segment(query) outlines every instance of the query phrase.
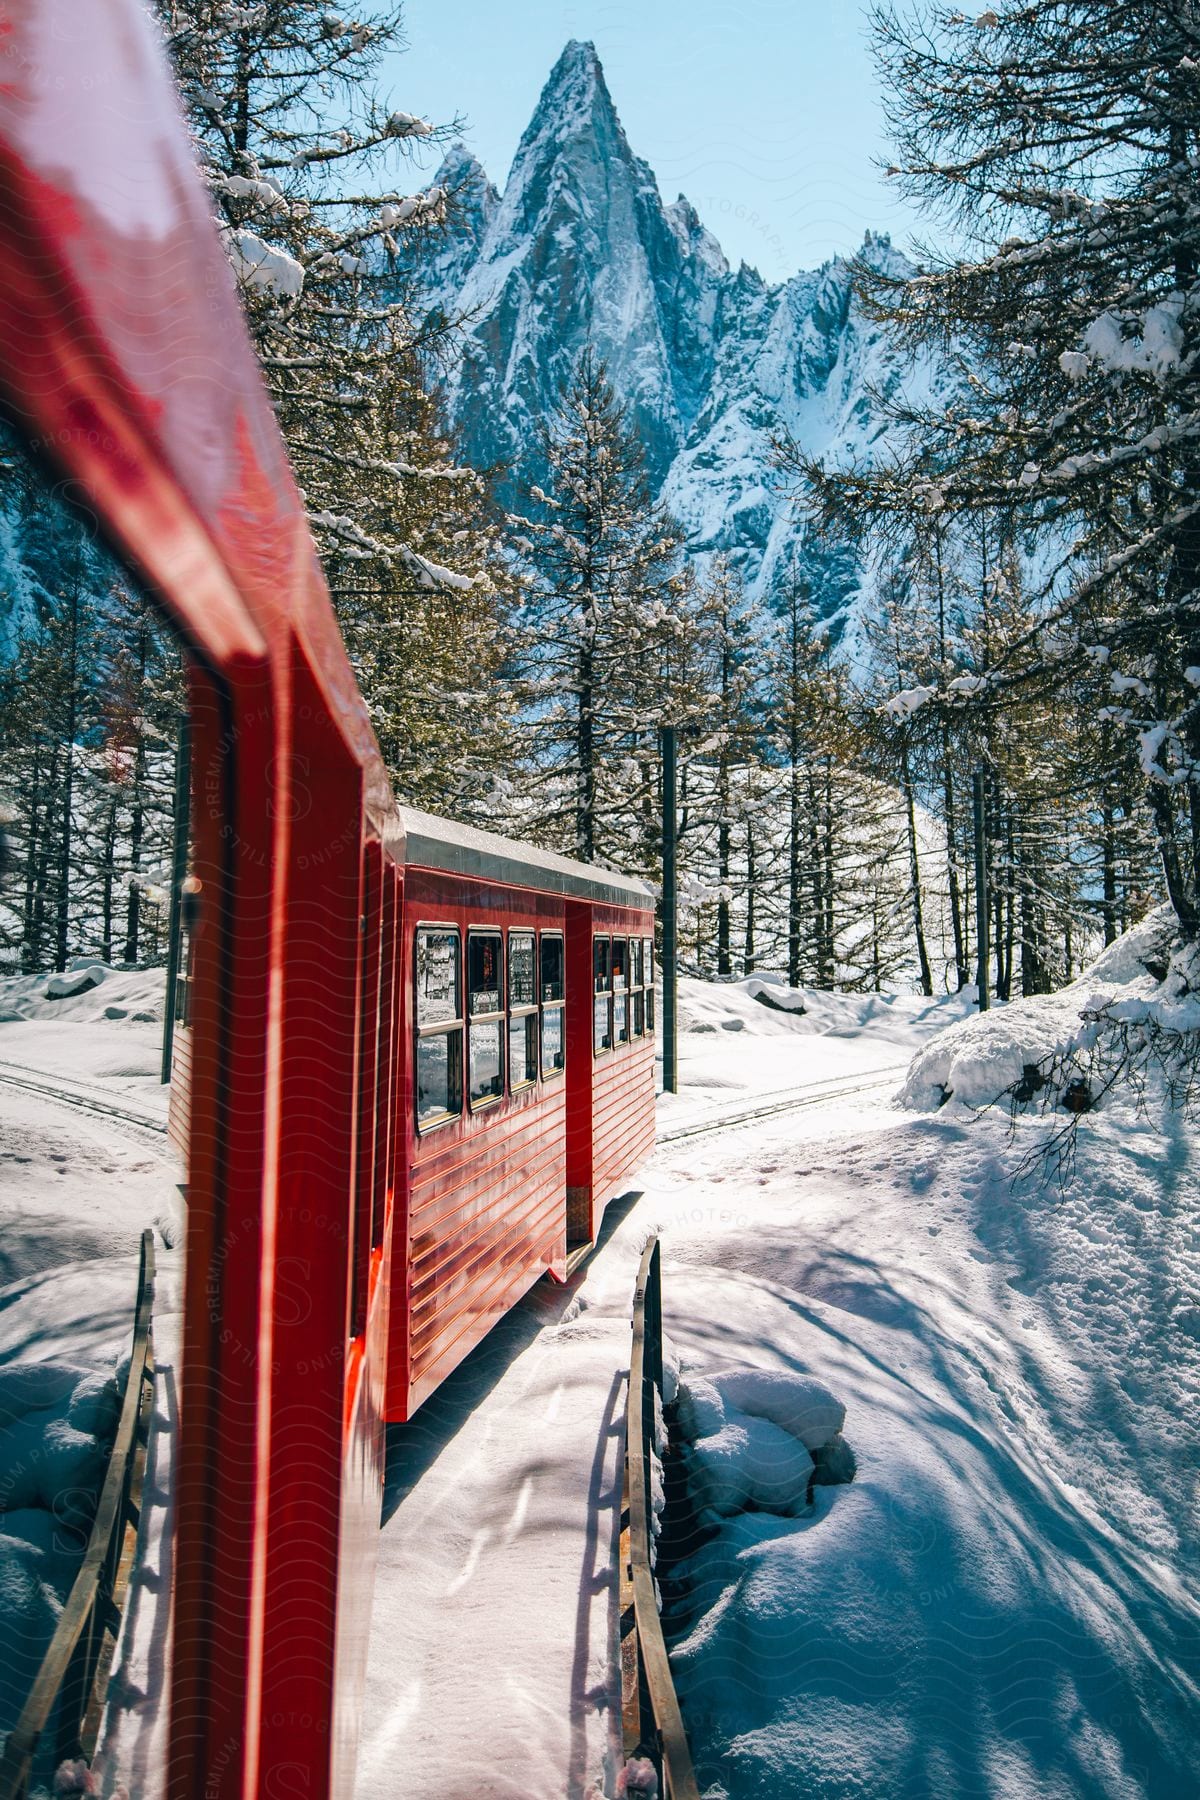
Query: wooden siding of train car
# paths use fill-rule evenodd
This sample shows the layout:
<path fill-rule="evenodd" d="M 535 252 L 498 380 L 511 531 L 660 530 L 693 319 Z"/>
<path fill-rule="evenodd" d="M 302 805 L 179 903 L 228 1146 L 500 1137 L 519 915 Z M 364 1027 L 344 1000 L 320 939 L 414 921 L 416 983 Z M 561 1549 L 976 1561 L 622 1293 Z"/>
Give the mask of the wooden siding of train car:
<path fill-rule="evenodd" d="M 650 1155 L 655 1143 L 655 1037 L 649 1034 L 596 1055 L 593 1046 L 593 938 L 598 935 L 653 938 L 654 916 L 650 909 L 607 906 L 581 900 L 567 900 L 568 1093 L 567 1184 L 570 1242 L 594 1242 L 605 1206 L 623 1182 Z"/>
<path fill-rule="evenodd" d="M 457 926 L 462 940 L 462 978 L 465 1006 L 467 934 L 471 928 L 496 928 L 505 934 L 505 980 L 509 930 L 564 931 L 562 897 L 411 867 L 406 868 L 401 960 L 408 1022 L 402 1038 L 405 1073 L 401 1098 L 406 1157 L 402 1157 L 393 1234 L 391 1315 L 387 1418 L 406 1420 L 543 1273 L 565 1276 L 565 1076 L 553 1076 L 512 1094 L 506 1073 L 506 1096 L 472 1113 L 464 1079 L 463 1113 L 422 1133 L 416 1127 L 414 981 L 416 931 L 422 926 Z"/>

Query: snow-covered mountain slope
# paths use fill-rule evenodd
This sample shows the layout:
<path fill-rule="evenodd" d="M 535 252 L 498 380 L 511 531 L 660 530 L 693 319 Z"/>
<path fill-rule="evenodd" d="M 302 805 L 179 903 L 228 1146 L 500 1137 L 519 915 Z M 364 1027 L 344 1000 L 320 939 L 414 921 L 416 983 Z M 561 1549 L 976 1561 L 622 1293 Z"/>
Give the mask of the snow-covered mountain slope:
<path fill-rule="evenodd" d="M 840 260 L 772 287 L 746 264 L 734 271 L 686 197 L 664 206 L 654 175 L 627 142 L 592 44 L 570 42 L 549 77 L 500 198 L 462 145 L 455 146 L 436 179 L 455 196 L 452 221 L 428 271 L 436 307 L 465 319 L 465 342 L 448 384 L 451 410 L 471 461 L 511 469 L 510 493 L 543 476 L 539 432 L 580 349 L 597 347 L 645 442 L 650 469 L 696 552 L 724 549 L 735 553 L 761 592 L 768 593 L 802 537 L 793 500 L 773 464 L 772 441 L 787 433 L 809 451 L 868 457 L 887 429 L 881 401 L 905 381 L 927 383 L 928 370 L 905 368 L 854 302 L 848 265 Z M 842 618 L 861 583 L 853 560 L 826 550 L 814 572 L 821 613 Z M 887 238 L 868 236 L 863 254 L 885 266 L 903 266 Z"/>

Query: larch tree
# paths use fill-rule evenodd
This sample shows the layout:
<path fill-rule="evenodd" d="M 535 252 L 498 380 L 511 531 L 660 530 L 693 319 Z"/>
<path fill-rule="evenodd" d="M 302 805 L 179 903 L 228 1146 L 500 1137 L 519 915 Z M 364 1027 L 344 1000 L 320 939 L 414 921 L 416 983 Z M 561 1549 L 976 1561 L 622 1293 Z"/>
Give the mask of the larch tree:
<path fill-rule="evenodd" d="M 532 829 L 587 860 L 624 857 L 638 808 L 637 785 L 659 722 L 659 700 L 647 692 L 645 670 L 659 662 L 665 642 L 674 641 L 673 608 L 682 588 L 680 533 L 651 495 L 642 446 L 613 390 L 603 360 L 585 347 L 545 428 L 543 450 L 548 486 L 531 489 L 529 514 L 515 521 L 517 544 L 530 574 L 522 616 L 521 683 L 529 742 L 527 761 Z"/>
<path fill-rule="evenodd" d="M 920 272 L 902 279 L 862 267 L 858 276 L 867 309 L 907 345 L 934 345 L 957 377 L 951 396 L 908 408 L 904 445 L 877 468 L 826 469 L 796 458 L 825 521 L 906 511 L 917 495 L 931 518 L 992 517 L 1004 538 L 1033 533 L 1041 547 L 1041 578 L 1025 628 L 1011 636 L 987 673 L 996 694 L 1071 694 L 1084 656 L 1102 659 L 1108 691 L 1093 717 L 1132 737 L 1160 845 L 1164 884 L 1185 931 L 1200 931 L 1200 183 L 1200 10 L 1193 0 L 1027 0 L 989 8 L 972 19 L 944 5 L 875 8 L 873 26 L 897 157 L 892 176 L 961 248 L 951 256 L 925 249 Z"/>
<path fill-rule="evenodd" d="M 401 47 L 402 9 L 385 3 L 359 19 L 308 0 L 266 0 L 238 6 L 220 0 L 158 0 L 158 11 L 243 307 L 332 593 L 390 767 L 402 797 L 461 813 L 479 809 L 503 734 L 504 697 L 490 679 L 504 658 L 505 582 L 497 550 L 499 521 L 484 479 L 457 464 L 432 397 L 437 363 L 453 336 L 454 321 L 429 318 L 420 298 L 419 264 L 446 212 L 447 194 L 414 181 L 412 152 L 441 136 L 428 121 L 393 106 L 380 89 L 386 59 Z"/>

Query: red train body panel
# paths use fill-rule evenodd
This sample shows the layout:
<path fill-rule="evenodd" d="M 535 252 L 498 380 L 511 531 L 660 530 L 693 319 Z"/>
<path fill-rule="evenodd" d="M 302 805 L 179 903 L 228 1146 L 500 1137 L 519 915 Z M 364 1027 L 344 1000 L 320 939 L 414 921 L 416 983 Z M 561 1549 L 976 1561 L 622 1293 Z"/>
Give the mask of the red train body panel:
<path fill-rule="evenodd" d="M 8 0 L 0 25 L 0 383 L 28 439 L 69 478 L 189 649 L 194 874 L 201 890 L 171 1112 L 177 1138 L 186 1128 L 188 1213 L 176 1508 L 168 1791 L 174 1798 L 351 1793 L 383 1472 L 384 1417 L 405 1418 L 542 1272 L 562 1275 L 570 1240 L 593 1235 L 602 1205 L 653 1142 L 653 1048 L 646 1034 L 597 1053 L 592 1043 L 594 938 L 640 943 L 652 932 L 651 898 L 633 882 L 397 810 L 336 622 L 166 70 L 139 0 Z M 430 1023 L 417 992 L 417 957 L 423 955 L 425 1010 L 445 985 L 447 948 L 419 935 L 430 926 L 458 933 L 463 1015 Z M 435 1118 L 429 1097 L 443 1076 L 450 1101 L 458 1056 L 459 1105 Z M 473 968 L 496 1005 L 470 1011 Z M 528 999 L 529 938 L 539 991 Z M 587 1197 L 568 1220 L 567 1191 Z"/>
<path fill-rule="evenodd" d="M 627 1174 L 645 1160 L 654 1145 L 653 911 L 626 906 L 596 905 L 568 902 L 568 1067 L 567 1190 L 573 1240 L 594 1241 L 605 1205 Z M 608 986 L 597 990 L 596 942 L 643 944 L 644 980 L 635 987 L 616 988 L 610 963 Z M 632 1029 L 632 1003 L 638 994 L 650 1013 L 641 1032 Z M 600 1045 L 600 1011 L 607 1013 L 609 1044 Z M 619 1007 L 625 999 L 627 1030 L 621 1033 Z"/>

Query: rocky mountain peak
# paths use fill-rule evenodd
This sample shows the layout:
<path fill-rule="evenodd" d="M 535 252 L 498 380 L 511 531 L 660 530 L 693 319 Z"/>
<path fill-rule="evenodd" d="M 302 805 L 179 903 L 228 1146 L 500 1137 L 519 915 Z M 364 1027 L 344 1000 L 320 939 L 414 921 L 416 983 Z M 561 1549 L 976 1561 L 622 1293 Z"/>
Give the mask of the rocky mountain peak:
<path fill-rule="evenodd" d="M 631 151 L 593 44 L 571 41 L 551 70 L 499 198 L 475 159 L 455 145 L 439 178 L 462 200 L 451 242 L 429 272 L 441 306 L 467 319 L 464 350 L 447 395 L 466 455 L 482 466 L 507 466 L 507 498 L 542 480 L 541 430 L 582 347 L 597 349 L 645 444 L 650 472 L 699 553 L 729 550 L 762 592 L 769 594 L 802 538 L 797 513 L 775 474 L 773 442 L 788 434 L 811 450 L 867 456 L 886 428 L 871 394 L 894 391 L 902 372 L 853 300 L 850 264 L 839 259 L 773 287 L 745 263 L 732 271 L 719 244 L 685 195 L 665 206 L 652 170 Z M 822 607 L 835 621 L 853 609 L 845 562 Z M 903 263 L 887 238 L 869 234 L 860 256 L 893 269 Z"/>

